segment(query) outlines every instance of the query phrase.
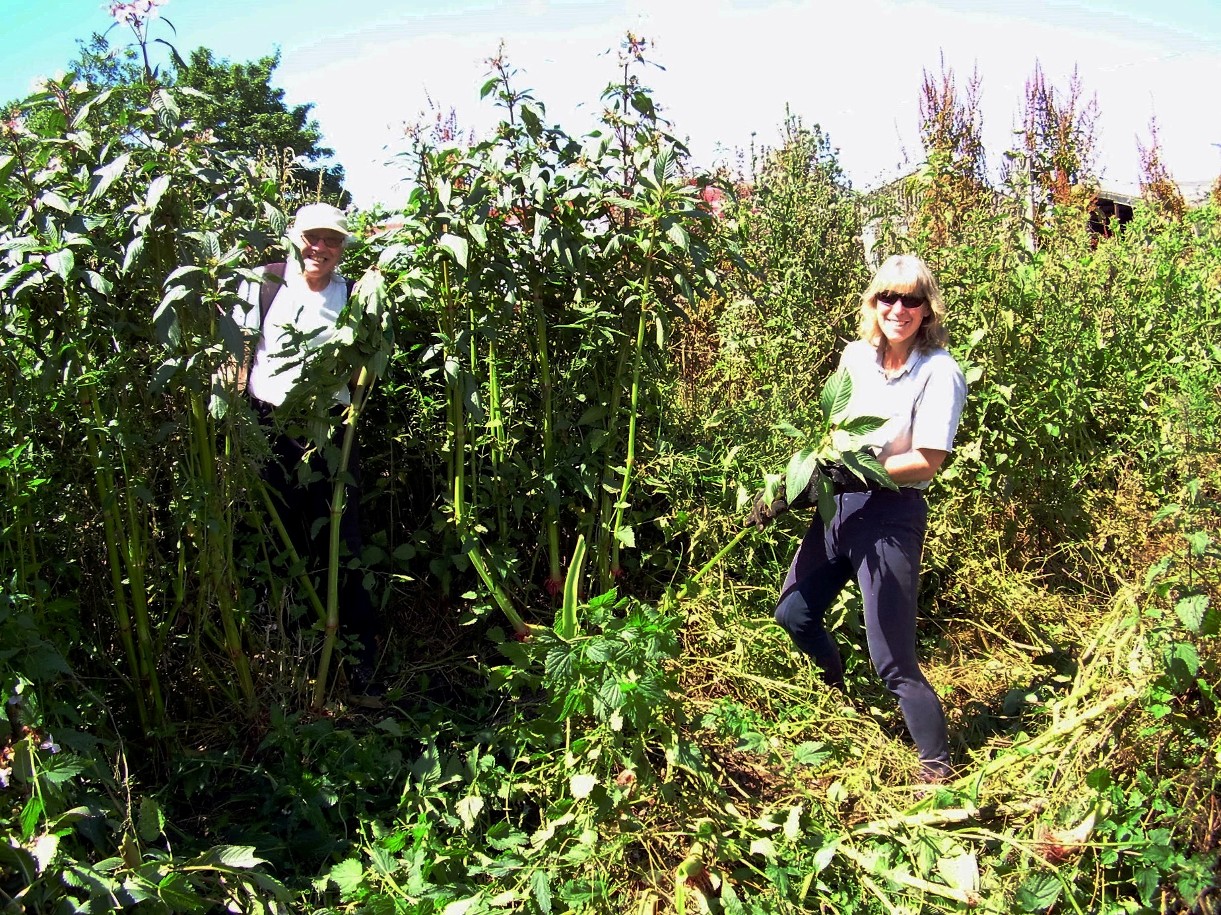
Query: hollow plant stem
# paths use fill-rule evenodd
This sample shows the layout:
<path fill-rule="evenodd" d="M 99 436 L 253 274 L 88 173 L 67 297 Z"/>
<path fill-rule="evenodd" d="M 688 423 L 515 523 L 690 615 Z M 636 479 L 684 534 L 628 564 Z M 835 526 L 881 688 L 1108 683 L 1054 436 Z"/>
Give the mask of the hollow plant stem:
<path fill-rule="evenodd" d="M 338 589 L 342 571 L 340 567 L 341 521 L 346 503 L 348 469 L 359 417 L 367 398 L 373 375 L 367 366 L 361 368 L 344 420 L 344 430 L 339 463 L 335 476 L 330 509 L 327 572 L 327 591 L 323 646 L 314 687 L 313 707 L 321 707 L 325 697 L 326 684 L 339 626 Z"/>

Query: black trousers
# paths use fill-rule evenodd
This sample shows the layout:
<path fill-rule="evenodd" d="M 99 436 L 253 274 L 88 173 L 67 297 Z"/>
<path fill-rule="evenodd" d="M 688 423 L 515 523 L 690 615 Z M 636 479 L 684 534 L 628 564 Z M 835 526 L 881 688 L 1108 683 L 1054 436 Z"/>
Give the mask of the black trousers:
<path fill-rule="evenodd" d="M 300 466 L 310 445 L 305 439 L 292 436 L 275 428 L 274 405 L 251 397 L 252 406 L 271 438 L 272 456 L 263 470 L 263 477 L 281 520 L 299 555 L 305 562 L 325 603 L 331 501 L 334 493 L 333 480 L 321 450 L 310 456 L 308 482 L 300 482 Z M 338 591 L 340 632 L 361 643 L 356 655 L 356 665 L 367 673 L 375 666 L 382 629 L 380 619 L 374 610 L 360 570 L 349 568 L 343 558 Z M 363 543 L 361 531 L 360 444 L 356 438 L 349 457 L 348 471 L 352 478 L 346 488 L 344 510 L 340 518 L 340 539 L 350 557 L 360 557 Z M 344 429 L 340 425 L 331 444 L 341 446 Z"/>

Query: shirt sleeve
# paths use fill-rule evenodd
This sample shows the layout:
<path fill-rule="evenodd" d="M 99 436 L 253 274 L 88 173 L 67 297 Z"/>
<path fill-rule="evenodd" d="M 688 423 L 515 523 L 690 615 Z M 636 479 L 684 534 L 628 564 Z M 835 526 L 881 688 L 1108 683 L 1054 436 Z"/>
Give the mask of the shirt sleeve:
<path fill-rule="evenodd" d="M 948 353 L 941 353 L 928 362 L 929 376 L 913 410 L 912 434 L 912 450 L 926 448 L 944 451 L 951 451 L 966 399 L 967 387 L 964 375 L 957 363 Z"/>

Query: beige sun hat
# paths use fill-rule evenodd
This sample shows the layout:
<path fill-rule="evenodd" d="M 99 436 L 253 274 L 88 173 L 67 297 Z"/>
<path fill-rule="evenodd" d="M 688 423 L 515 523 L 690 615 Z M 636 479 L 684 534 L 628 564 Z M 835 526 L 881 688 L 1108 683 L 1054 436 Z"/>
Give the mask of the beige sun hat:
<path fill-rule="evenodd" d="M 354 237 L 348 227 L 345 213 L 330 204 L 320 203 L 312 203 L 301 207 L 295 215 L 289 234 L 299 241 L 307 231 L 328 230 L 340 233 L 345 236 L 345 245 L 351 243 Z"/>

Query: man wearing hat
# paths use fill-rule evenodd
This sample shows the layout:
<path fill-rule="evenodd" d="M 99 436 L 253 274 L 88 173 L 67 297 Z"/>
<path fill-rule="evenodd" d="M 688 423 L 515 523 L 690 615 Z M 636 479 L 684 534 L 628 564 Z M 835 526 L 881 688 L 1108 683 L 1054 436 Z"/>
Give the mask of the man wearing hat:
<path fill-rule="evenodd" d="M 325 344 L 334 335 L 339 316 L 351 292 L 351 283 L 337 272 L 344 247 L 353 240 L 344 213 L 329 204 L 315 203 L 300 207 L 287 234 L 300 256 L 261 268 L 262 283 L 245 285 L 241 293 L 248 306 L 235 316 L 239 324 L 258 333 L 245 388 L 254 409 L 272 436 L 272 456 L 264 470 L 264 479 L 297 551 L 313 569 L 326 562 L 327 525 L 317 523 L 329 517 L 334 484 L 321 451 L 315 451 L 309 463 L 308 482 L 300 482 L 299 466 L 311 443 L 275 425 L 275 409 L 282 406 L 302 376 L 301 354 Z M 359 573 L 345 567 L 340 580 L 340 617 L 345 633 L 361 642 L 348 680 L 354 692 L 370 696 L 381 691 L 373 681 L 380 625 Z M 348 486 L 340 527 L 341 538 L 351 555 L 361 555 L 359 439 L 352 447 L 348 468 L 353 480 Z M 348 385 L 341 379 L 334 391 L 335 413 L 350 403 Z"/>

